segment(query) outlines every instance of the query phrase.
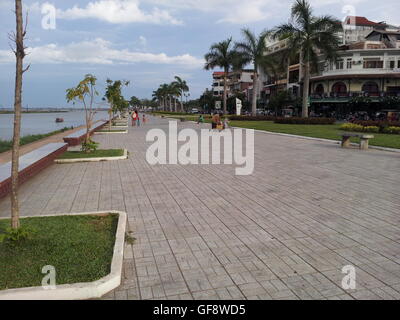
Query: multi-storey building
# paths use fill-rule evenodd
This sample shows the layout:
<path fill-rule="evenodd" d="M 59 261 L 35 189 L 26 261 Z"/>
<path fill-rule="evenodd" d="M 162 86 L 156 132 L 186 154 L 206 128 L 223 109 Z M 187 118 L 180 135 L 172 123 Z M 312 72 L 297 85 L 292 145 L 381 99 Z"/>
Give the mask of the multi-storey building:
<path fill-rule="evenodd" d="M 353 43 L 347 45 L 341 46 L 338 52 L 338 59 L 334 62 L 329 63 L 321 60 L 319 72 L 311 77 L 310 83 L 311 89 L 311 102 L 317 107 L 326 106 L 331 106 L 331 109 L 336 110 L 335 106 L 342 106 L 348 102 L 354 97 L 361 96 L 368 97 L 373 101 L 377 101 L 379 98 L 387 96 L 400 96 L 400 32 L 378 30 L 374 30 L 366 36 L 364 41 Z"/>
<path fill-rule="evenodd" d="M 372 100 L 389 95 L 400 96 L 400 28 L 390 26 L 383 22 L 375 23 L 363 17 L 347 17 L 343 24 L 344 28 L 342 36 L 345 43 L 338 50 L 338 61 L 328 63 L 321 57 L 319 68 L 311 75 L 310 86 L 311 101 L 312 108 L 323 108 L 335 111 L 337 106 L 345 110 L 344 105 L 356 96 L 368 96 Z M 271 96 L 282 90 L 288 90 L 294 96 L 300 96 L 302 92 L 302 83 L 303 75 L 302 68 L 298 58 L 288 62 L 283 70 L 275 75 L 267 74 L 259 69 L 261 84 L 261 99 L 267 102 Z M 280 55 L 287 48 L 285 39 L 269 45 L 268 50 L 268 55 Z"/>
<path fill-rule="evenodd" d="M 224 92 L 224 72 L 213 72 L 212 76 L 213 78 L 212 90 L 215 97 L 222 97 Z"/>
<path fill-rule="evenodd" d="M 341 37 L 343 40 L 343 44 L 347 44 L 357 42 L 364 41 L 365 37 L 370 34 L 374 30 L 385 30 L 389 26 L 384 22 L 375 22 L 371 21 L 364 17 L 354 16 L 347 16 L 343 23 L 343 31 Z"/>
<path fill-rule="evenodd" d="M 245 94 L 248 99 L 249 89 L 253 88 L 252 87 L 253 81 L 253 76 L 254 70 L 240 70 L 238 71 L 233 71 L 228 73 L 227 78 L 227 93 L 228 97 L 236 94 L 241 93 Z M 224 72 L 214 72 L 213 75 L 213 85 L 212 83 L 213 94 L 215 97 L 222 98 L 224 91 Z"/>

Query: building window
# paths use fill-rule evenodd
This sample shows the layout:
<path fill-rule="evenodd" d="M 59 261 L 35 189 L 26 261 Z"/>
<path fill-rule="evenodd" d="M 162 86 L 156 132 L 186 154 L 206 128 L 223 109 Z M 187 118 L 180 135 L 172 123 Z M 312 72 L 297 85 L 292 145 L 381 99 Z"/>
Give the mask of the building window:
<path fill-rule="evenodd" d="M 347 86 L 342 82 L 337 82 L 332 86 L 332 90 L 333 94 L 339 96 L 343 96 L 347 94 Z"/>
<path fill-rule="evenodd" d="M 370 69 L 383 68 L 383 61 L 379 60 L 370 60 L 364 59 L 363 64 L 363 68 L 366 69 Z"/>
<path fill-rule="evenodd" d="M 397 64 L 397 68 L 399 68 L 400 70 L 400 60 L 396 61 L 399 62 Z"/>
<path fill-rule="evenodd" d="M 352 67 L 352 59 L 347 59 L 347 69 L 351 69 Z"/>
<path fill-rule="evenodd" d="M 336 63 L 336 68 L 337 70 L 341 70 L 344 69 L 344 64 L 343 60 L 337 60 Z"/>
<path fill-rule="evenodd" d="M 395 67 L 395 61 L 389 61 L 389 67 L 390 69 L 394 69 Z"/>

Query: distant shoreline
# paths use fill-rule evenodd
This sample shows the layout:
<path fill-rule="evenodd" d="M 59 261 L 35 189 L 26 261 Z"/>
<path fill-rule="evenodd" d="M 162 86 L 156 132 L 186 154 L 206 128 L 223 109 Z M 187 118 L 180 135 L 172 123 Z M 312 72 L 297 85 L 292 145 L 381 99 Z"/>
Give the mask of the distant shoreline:
<path fill-rule="evenodd" d="M 28 113 L 26 114 L 33 113 L 66 113 L 70 111 L 61 110 L 59 111 L 22 111 L 22 113 Z M 14 111 L 0 111 L 0 114 L 14 114 Z"/>

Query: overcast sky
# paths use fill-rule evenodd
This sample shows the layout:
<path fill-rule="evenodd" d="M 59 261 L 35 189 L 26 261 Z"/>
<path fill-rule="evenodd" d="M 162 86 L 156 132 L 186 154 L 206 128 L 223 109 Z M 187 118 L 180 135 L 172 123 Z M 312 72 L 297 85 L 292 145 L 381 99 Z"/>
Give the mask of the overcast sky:
<path fill-rule="evenodd" d="M 172 81 L 175 75 L 183 77 L 189 83 L 191 96 L 196 99 L 211 83 L 211 72 L 203 70 L 203 57 L 212 43 L 223 40 L 231 36 L 239 41 L 241 28 L 248 27 L 256 33 L 288 20 L 292 0 L 93 0 L 56 0 L 49 2 L 45 1 L 23 0 L 24 10 L 29 10 L 28 38 L 25 44 L 29 47 L 26 63 L 31 63 L 31 69 L 24 75 L 23 98 L 23 105 L 32 107 L 65 106 L 65 89 L 73 86 L 88 73 L 96 75 L 99 80 L 99 90 L 103 93 L 105 80 L 109 77 L 114 80 L 121 79 L 131 80 L 131 86 L 123 92 L 127 98 L 133 95 L 143 98 L 150 98 L 152 92 L 162 83 Z M 347 14 L 364 16 L 374 21 L 386 21 L 400 26 L 400 6 L 398 0 L 311 0 L 316 15 L 330 14 L 342 20 Z M 0 0 L 0 107 L 13 105 L 13 98 L 15 58 L 10 51 L 8 33 L 15 29 L 15 17 L 12 11 L 15 2 L 8 0 Z M 48 25 L 49 20 L 44 18 L 50 3 L 57 9 L 55 29 L 43 29 L 43 20 Z"/>

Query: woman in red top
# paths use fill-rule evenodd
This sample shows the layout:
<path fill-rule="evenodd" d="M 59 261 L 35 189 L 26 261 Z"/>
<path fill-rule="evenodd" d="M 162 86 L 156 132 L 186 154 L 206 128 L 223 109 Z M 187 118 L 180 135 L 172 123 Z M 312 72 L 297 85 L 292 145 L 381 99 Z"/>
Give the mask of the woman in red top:
<path fill-rule="evenodd" d="M 137 117 L 138 116 L 136 112 L 137 111 L 133 111 L 132 116 L 132 126 L 135 126 L 136 125 Z"/>

